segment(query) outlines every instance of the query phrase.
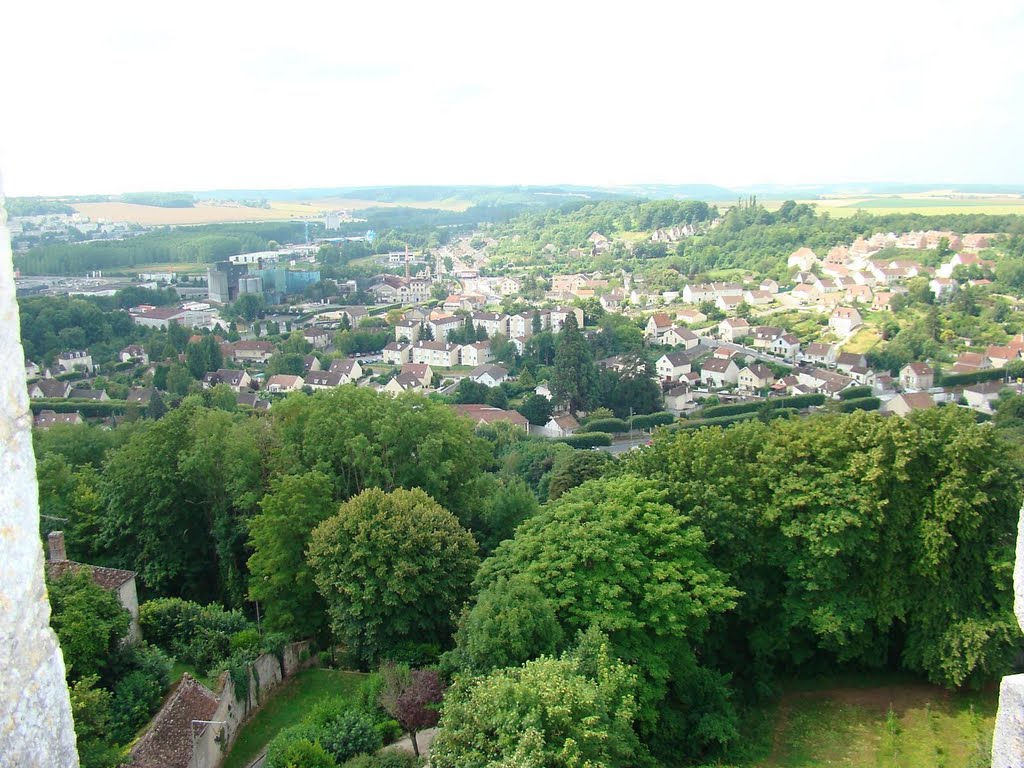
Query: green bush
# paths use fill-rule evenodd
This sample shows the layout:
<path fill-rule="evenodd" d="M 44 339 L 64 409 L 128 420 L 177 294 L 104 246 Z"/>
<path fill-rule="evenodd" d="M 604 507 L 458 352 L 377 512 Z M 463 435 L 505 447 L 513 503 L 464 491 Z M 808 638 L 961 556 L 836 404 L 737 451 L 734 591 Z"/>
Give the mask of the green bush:
<path fill-rule="evenodd" d="M 230 644 L 230 649 L 232 653 L 240 651 L 245 652 L 253 652 L 260 648 L 263 643 L 257 628 L 253 627 L 249 627 L 234 634 L 229 638 Z"/>
<path fill-rule="evenodd" d="M 790 407 L 800 409 L 824 404 L 827 397 L 823 394 L 814 393 L 816 394 L 807 394 L 775 399 L 772 400 L 776 407 Z"/>
<path fill-rule="evenodd" d="M 334 758 L 339 764 L 358 754 L 375 752 L 382 746 L 382 737 L 370 715 L 354 709 L 342 699 L 336 698 L 322 702 L 315 706 L 305 720 L 318 730 L 320 743 Z"/>
<path fill-rule="evenodd" d="M 372 672 L 367 677 L 356 694 L 354 703 L 357 709 L 368 717 L 374 722 L 374 726 L 380 736 L 382 743 L 387 744 L 396 740 L 402 736 L 403 732 L 399 724 L 379 704 L 380 696 L 383 686 L 383 677 L 377 672 Z"/>
<path fill-rule="evenodd" d="M 178 598 L 160 598 L 141 604 L 140 609 L 140 623 L 144 636 L 179 660 L 205 672 L 233 654 L 233 638 L 251 627 L 250 622 L 238 611 L 229 611 L 217 605 L 204 606 Z M 242 634 L 242 642 L 252 636 Z"/>
<path fill-rule="evenodd" d="M 860 386 L 849 388 L 840 392 L 839 397 L 840 400 L 846 400 L 859 399 L 869 397 L 872 395 L 873 390 L 871 386 Z"/>
<path fill-rule="evenodd" d="M 128 743 L 157 710 L 170 683 L 171 660 L 158 648 L 142 643 L 135 646 L 125 646 L 115 662 L 119 679 L 114 685 L 110 712 L 111 740 L 121 743 Z"/>
<path fill-rule="evenodd" d="M 105 417 L 115 415 L 122 415 L 130 405 L 125 401 L 118 400 L 98 401 L 79 399 L 35 399 L 30 401 L 30 407 L 34 415 L 43 410 L 51 410 L 58 413 L 70 413 L 79 412 L 84 417 Z"/>
<path fill-rule="evenodd" d="M 389 719 L 377 722 L 374 726 L 383 744 L 389 744 L 395 742 L 403 736 L 404 732 L 397 720 Z"/>
<path fill-rule="evenodd" d="M 770 415 L 772 419 L 784 418 L 785 419 L 793 418 L 799 415 L 799 409 L 793 408 L 778 408 L 773 410 Z"/>
<path fill-rule="evenodd" d="M 292 768 L 290 760 L 297 745 L 310 744 L 316 744 L 319 737 L 319 730 L 310 723 L 303 722 L 283 729 L 268 743 L 265 768 Z M 324 753 L 330 761 L 329 765 L 336 765 L 334 759 L 324 749 Z"/>
<path fill-rule="evenodd" d="M 686 430 L 695 429 L 707 426 L 727 426 L 739 422 L 757 418 L 757 413 L 742 413 L 705 419 L 682 421 L 677 424 L 678 428 Z"/>
<path fill-rule="evenodd" d="M 998 380 L 1003 378 L 1006 374 L 1005 370 L 999 369 L 987 369 L 967 373 L 940 375 L 936 376 L 936 384 L 948 387 L 961 386 L 967 386 L 979 383 Z"/>
<path fill-rule="evenodd" d="M 702 419 L 706 419 L 730 416 L 755 412 L 762 407 L 765 401 L 749 401 L 751 402 L 738 403 L 705 407 L 700 411 Z"/>
<path fill-rule="evenodd" d="M 558 441 L 578 449 L 602 446 L 608 446 L 612 444 L 611 434 L 600 432 L 591 432 L 589 433 L 580 433 L 562 438 Z"/>
<path fill-rule="evenodd" d="M 320 743 L 314 739 L 300 737 L 281 740 L 282 735 L 293 729 L 288 729 L 277 736 L 269 745 L 265 764 L 266 768 L 337 768 L 338 763 Z"/>
<path fill-rule="evenodd" d="M 650 414 L 633 416 L 630 423 L 632 428 L 645 430 L 660 426 L 670 425 L 676 421 L 676 417 L 672 414 L 668 412 L 663 411 Z"/>
<path fill-rule="evenodd" d="M 422 762 L 411 753 L 398 750 L 390 750 L 374 755 L 360 755 L 344 763 L 343 768 L 414 768 Z"/>
<path fill-rule="evenodd" d="M 140 607 L 140 625 L 144 636 L 151 642 L 168 651 L 174 641 L 186 635 L 192 635 L 192 627 L 197 623 L 201 605 L 178 598 L 159 598 L 142 603 Z"/>
<path fill-rule="evenodd" d="M 596 419 L 587 423 L 586 427 L 588 432 L 621 433 L 629 431 L 629 426 L 625 420 L 614 418 L 605 418 L 603 419 Z"/>
<path fill-rule="evenodd" d="M 850 413 L 857 410 L 873 411 L 880 408 L 881 401 L 876 397 L 864 397 L 841 401 L 838 406 L 838 410 L 843 413 Z"/>
<path fill-rule="evenodd" d="M 701 412 L 702 419 L 708 419 L 755 412 L 766 405 L 774 409 L 785 408 L 795 408 L 799 409 L 811 406 L 823 405 L 827 397 L 822 394 L 808 394 L 781 398 L 771 398 L 763 400 L 709 407 L 703 408 Z"/>

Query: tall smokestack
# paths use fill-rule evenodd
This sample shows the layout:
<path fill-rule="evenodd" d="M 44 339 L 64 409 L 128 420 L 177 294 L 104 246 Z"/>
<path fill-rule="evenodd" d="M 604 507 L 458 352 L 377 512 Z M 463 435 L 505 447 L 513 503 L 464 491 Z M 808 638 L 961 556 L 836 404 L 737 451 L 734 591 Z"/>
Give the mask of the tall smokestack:
<path fill-rule="evenodd" d="M 63 561 L 67 560 L 63 531 L 53 531 L 48 534 L 49 561 Z"/>
<path fill-rule="evenodd" d="M 410 277 L 410 256 L 408 243 L 405 248 L 405 278 L 408 280 Z"/>

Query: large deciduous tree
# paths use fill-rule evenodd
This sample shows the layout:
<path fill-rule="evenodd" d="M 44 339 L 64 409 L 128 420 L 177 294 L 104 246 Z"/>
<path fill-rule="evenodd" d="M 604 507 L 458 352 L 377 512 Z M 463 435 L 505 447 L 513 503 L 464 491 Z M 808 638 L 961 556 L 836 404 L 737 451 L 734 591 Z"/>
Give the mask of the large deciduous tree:
<path fill-rule="evenodd" d="M 976 424 L 970 414 L 954 407 L 914 413 L 910 419 L 886 419 L 877 414 L 829 415 L 791 422 L 753 423 L 666 436 L 627 461 L 628 470 L 647 476 L 667 491 L 667 501 L 699 523 L 712 543 L 710 555 L 743 593 L 735 610 L 715 625 L 705 644 L 705 659 L 763 683 L 779 668 L 844 663 L 868 668 L 894 664 L 950 687 L 999 675 L 1014 651 L 1010 579 L 1021 475 L 1009 450 L 989 426 Z"/>
<path fill-rule="evenodd" d="M 552 405 L 550 400 L 543 395 L 535 394 L 529 394 L 523 401 L 518 410 L 530 423 L 536 426 L 543 426 L 550 420 L 552 413 Z"/>
<path fill-rule="evenodd" d="M 110 453 L 98 486 L 106 509 L 99 534 L 105 544 L 104 562 L 137 571 L 145 587 L 158 594 L 183 596 L 205 602 L 217 598 L 236 605 L 246 596 L 246 521 L 254 513 L 265 486 L 265 475 L 275 437 L 268 433 L 269 423 L 204 407 L 188 398 L 182 406 L 155 422 L 146 422 L 135 430 L 126 444 Z"/>
<path fill-rule="evenodd" d="M 714 617 L 734 607 L 738 592 L 726 584 L 726 576 L 707 559 L 707 540 L 690 519 L 666 503 L 666 493 L 649 482 L 630 476 L 595 480 L 569 491 L 519 527 L 514 538 L 498 547 L 494 556 L 485 562 L 478 579 L 480 604 L 512 579 L 532 584 L 548 601 L 566 638 L 594 626 L 608 634 L 615 654 L 636 667 L 640 680 L 638 693 L 641 733 L 650 735 L 657 729 L 662 709 L 679 704 L 675 690 L 702 673 L 693 652 Z M 736 734 L 724 726 L 715 733 L 692 731 L 678 735 L 699 748 L 708 740 L 726 741 Z M 730 721 L 732 711 L 725 707 L 701 715 Z M 472 624 L 458 638 L 467 647 L 475 641 Z"/>
<path fill-rule="evenodd" d="M 253 551 L 248 563 L 250 571 L 249 596 L 263 603 L 268 628 L 297 638 L 318 637 L 326 625 L 326 605 L 316 588 L 305 554 L 312 530 L 336 510 L 332 497 L 333 487 L 330 478 L 320 472 L 313 471 L 299 475 L 288 475 L 272 481 L 271 490 L 260 502 L 260 512 L 249 523 L 249 545 Z"/>
<path fill-rule="evenodd" d="M 334 480 L 336 498 L 347 499 L 370 487 L 379 487 L 388 492 L 397 488 L 421 488 L 434 499 L 443 499 L 446 507 L 461 518 L 478 503 L 471 492 L 473 481 L 490 460 L 488 443 L 474 436 L 471 422 L 460 417 L 446 405 L 414 395 L 406 395 L 396 398 L 364 388 L 342 387 L 329 392 L 321 392 L 311 397 L 291 398 L 275 405 L 272 415 L 283 443 L 282 460 L 287 471 L 295 474 L 314 469 L 323 472 Z"/>
<path fill-rule="evenodd" d="M 470 584 L 477 566 L 476 544 L 470 533 L 461 527 L 457 519 L 420 489 L 387 492 L 371 488 L 342 504 L 339 513 L 320 524 L 313 532 L 308 554 L 316 585 L 327 602 L 331 626 L 337 638 L 360 660 L 370 665 L 384 658 L 395 658 L 433 646 L 439 649 L 449 643 L 452 630 L 452 616 L 468 595 Z"/>

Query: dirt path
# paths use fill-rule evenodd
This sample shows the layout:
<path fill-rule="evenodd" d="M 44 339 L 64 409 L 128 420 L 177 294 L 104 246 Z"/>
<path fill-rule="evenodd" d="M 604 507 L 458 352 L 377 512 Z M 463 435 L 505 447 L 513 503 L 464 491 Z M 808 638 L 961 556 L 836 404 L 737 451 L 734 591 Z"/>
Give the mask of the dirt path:
<path fill-rule="evenodd" d="M 429 755 L 430 749 L 439 729 L 436 727 L 417 732 L 417 743 L 421 755 Z M 394 750 L 399 750 L 412 753 L 413 749 L 410 737 L 406 736 L 398 741 L 384 747 L 383 751 Z"/>

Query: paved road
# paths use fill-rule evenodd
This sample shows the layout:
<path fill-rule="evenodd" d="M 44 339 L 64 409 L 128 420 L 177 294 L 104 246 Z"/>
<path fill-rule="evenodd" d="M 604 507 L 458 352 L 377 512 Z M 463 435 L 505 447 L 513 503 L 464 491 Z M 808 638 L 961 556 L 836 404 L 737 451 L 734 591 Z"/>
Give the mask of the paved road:
<path fill-rule="evenodd" d="M 723 341 L 719 341 L 713 344 L 710 342 L 704 345 L 713 348 L 719 347 L 731 349 L 740 354 L 760 360 L 764 362 L 771 362 L 791 367 L 794 365 L 794 361 L 790 359 L 785 359 L 769 354 L 757 349 Z"/>
<path fill-rule="evenodd" d="M 622 440 L 614 442 L 609 446 L 601 446 L 597 449 L 614 455 L 617 455 L 629 451 L 631 448 L 644 446 L 651 437 L 645 433 L 639 433 L 632 439 Z"/>

